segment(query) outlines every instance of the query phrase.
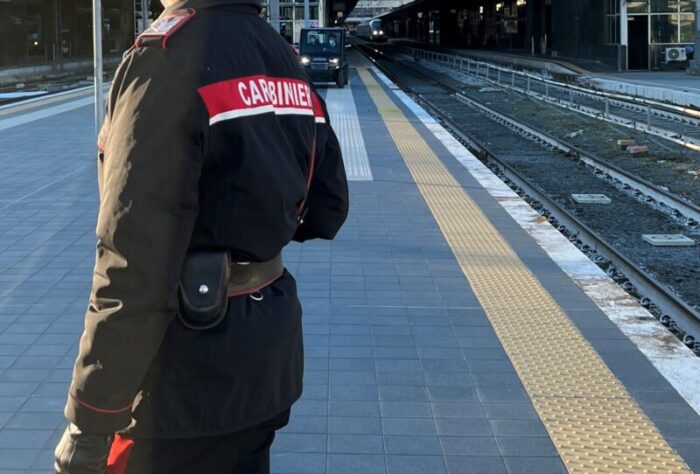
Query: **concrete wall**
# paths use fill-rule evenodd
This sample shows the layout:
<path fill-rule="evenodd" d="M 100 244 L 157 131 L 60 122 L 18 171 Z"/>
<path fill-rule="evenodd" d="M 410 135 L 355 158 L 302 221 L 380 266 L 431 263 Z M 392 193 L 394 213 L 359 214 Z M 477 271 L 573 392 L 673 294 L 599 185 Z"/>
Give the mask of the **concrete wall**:
<path fill-rule="evenodd" d="M 613 65 L 617 65 L 617 47 L 605 45 L 605 0 L 553 0 L 551 5 L 552 13 L 552 29 L 551 48 L 560 56 L 596 60 Z"/>

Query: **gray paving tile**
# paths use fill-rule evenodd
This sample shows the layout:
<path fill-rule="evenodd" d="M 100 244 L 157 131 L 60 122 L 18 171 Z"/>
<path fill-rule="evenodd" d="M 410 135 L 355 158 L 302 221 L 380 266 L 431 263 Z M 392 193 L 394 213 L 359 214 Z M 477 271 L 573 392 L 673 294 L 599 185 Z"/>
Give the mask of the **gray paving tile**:
<path fill-rule="evenodd" d="M 6 382 L 2 381 L 4 382 L 0 382 L 0 397 L 8 397 L 27 396 L 31 395 L 38 386 L 38 382 L 19 382 L 15 381 L 11 382 Z"/>
<path fill-rule="evenodd" d="M 49 439 L 53 433 L 53 430 L 37 429 L 27 430 L 29 429 L 7 429 L 7 428 L 0 431 L 0 449 L 39 449 L 43 447 Z"/>
<path fill-rule="evenodd" d="M 479 398 L 483 403 L 496 402 L 529 402 L 529 397 L 524 389 L 519 387 L 476 387 L 476 391 L 478 392 Z"/>
<path fill-rule="evenodd" d="M 384 435 L 384 444 L 386 453 L 391 454 L 433 455 L 442 455 L 442 448 L 438 437 L 434 436 L 426 436 L 414 435 L 410 436 L 402 435 Z"/>
<path fill-rule="evenodd" d="M 546 437 L 538 437 L 524 436 L 518 437 L 504 436 L 500 436 L 496 438 L 500 451 L 503 456 L 510 457 L 524 456 L 531 457 L 545 457 L 558 456 L 558 452 L 550 439 Z"/>
<path fill-rule="evenodd" d="M 379 402 L 376 401 L 334 400 L 329 401 L 329 415 L 333 416 L 348 417 L 380 417 L 380 407 Z"/>
<path fill-rule="evenodd" d="M 363 358 L 358 359 L 346 358 L 341 359 L 333 358 L 328 361 L 330 370 L 335 371 L 339 370 L 342 371 L 368 371 L 375 370 L 375 362 L 373 359 Z"/>
<path fill-rule="evenodd" d="M 0 397 L 0 412 L 14 412 L 18 410 L 26 401 L 28 397 Z"/>
<path fill-rule="evenodd" d="M 376 385 L 355 385 L 350 384 L 346 385 L 330 385 L 330 396 L 331 400 L 355 400 L 366 401 L 379 400 L 379 394 Z"/>
<path fill-rule="evenodd" d="M 332 416 L 328 418 L 328 434 L 381 434 L 380 418 L 359 417 L 338 417 Z"/>
<path fill-rule="evenodd" d="M 562 462 L 558 457 L 504 457 L 504 461 L 508 470 L 508 474 L 528 474 L 537 473 L 558 474 L 556 473 L 566 474 L 567 471 Z"/>
<path fill-rule="evenodd" d="M 490 426 L 495 436 L 540 436 L 544 437 L 548 436 L 545 428 L 541 421 L 537 420 L 519 420 L 515 419 L 513 420 L 502 419 L 498 420 L 489 420 Z"/>
<path fill-rule="evenodd" d="M 273 452 L 278 453 L 326 453 L 327 434 L 278 433 L 273 444 Z"/>
<path fill-rule="evenodd" d="M 337 384 L 340 385 L 350 385 L 354 384 L 359 385 L 377 385 L 377 379 L 374 370 L 370 371 L 354 371 L 334 370 L 329 373 L 331 385 Z"/>
<path fill-rule="evenodd" d="M 700 457 L 695 457 L 697 458 L 686 458 L 684 459 L 691 471 L 695 473 L 700 472 Z"/>
<path fill-rule="evenodd" d="M 451 401 L 468 402 L 477 401 L 478 399 L 476 390 L 471 386 L 429 386 L 428 390 L 431 401 Z"/>
<path fill-rule="evenodd" d="M 412 359 L 390 360 L 380 359 L 375 361 L 377 371 L 399 371 L 403 372 L 406 371 L 410 372 L 415 371 L 420 371 L 422 367 L 421 365 L 421 361 L 416 358 Z"/>
<path fill-rule="evenodd" d="M 46 449 L 39 451 L 38 455 L 31 465 L 31 470 L 27 471 L 27 473 L 55 473 L 51 467 L 53 466 L 54 458 L 54 454 L 53 449 Z"/>
<path fill-rule="evenodd" d="M 379 386 L 379 395 L 380 401 L 398 401 L 421 402 L 428 401 L 428 392 L 425 387 L 403 386 Z"/>
<path fill-rule="evenodd" d="M 405 385 L 421 386 L 425 385 L 425 379 L 422 371 L 376 371 L 376 378 L 378 385 L 394 385 L 392 386 Z"/>
<path fill-rule="evenodd" d="M 666 437 L 673 438 L 700 440 L 700 417 L 695 417 L 694 419 L 686 420 L 656 420 L 656 425 Z"/>
<path fill-rule="evenodd" d="M 328 474 L 355 474 L 359 473 L 370 474 L 386 474 L 386 467 L 384 455 L 358 454 L 328 454 L 327 471 Z"/>
<path fill-rule="evenodd" d="M 445 456 L 445 460 L 449 474 L 509 474 L 503 460 L 500 456 L 482 456 Z"/>
<path fill-rule="evenodd" d="M 466 419 L 452 418 L 448 419 L 442 418 L 437 418 L 435 421 L 439 435 L 472 436 L 492 436 L 492 431 L 487 420 L 483 419 Z"/>
<path fill-rule="evenodd" d="M 458 359 L 422 359 L 421 362 L 422 367 L 425 373 L 433 372 L 442 373 L 467 373 L 469 370 L 466 361 L 462 358 Z"/>
<path fill-rule="evenodd" d="M 382 433 L 388 435 L 436 435 L 437 432 L 434 420 L 430 419 L 414 418 L 381 418 L 381 425 Z"/>
<path fill-rule="evenodd" d="M 66 422 L 63 414 L 59 412 L 60 413 L 18 413 L 9 419 L 5 425 L 5 429 L 10 430 L 54 430 L 64 425 Z M 0 415 L 0 420 L 2 417 L 0 413 Z"/>
<path fill-rule="evenodd" d="M 685 459 L 692 458 L 700 458 L 700 440 L 672 439 L 670 441 L 673 447 L 681 457 Z"/>
<path fill-rule="evenodd" d="M 384 454 L 384 448 L 381 435 L 359 435 L 337 434 L 330 434 L 328 437 L 328 453 L 334 453 L 357 454 Z"/>
<path fill-rule="evenodd" d="M 286 433 L 326 433 L 328 420 L 326 416 L 316 416 L 296 415 L 291 418 L 289 424 L 280 431 Z"/>
<path fill-rule="evenodd" d="M 538 420 L 539 418 L 534 408 L 530 403 L 518 402 L 508 402 L 504 403 L 483 403 L 482 405 L 487 417 L 492 420 L 507 419 L 505 420 L 518 419 L 523 419 Z"/>
<path fill-rule="evenodd" d="M 390 418 L 399 418 L 403 417 L 410 418 L 428 418 L 432 419 L 433 415 L 430 404 L 426 402 L 412 402 L 390 401 L 384 401 L 380 403 L 382 417 Z"/>
<path fill-rule="evenodd" d="M 448 456 L 452 455 L 477 456 L 498 456 L 500 453 L 496 440 L 490 436 L 441 436 L 440 439 L 444 454 Z"/>
<path fill-rule="evenodd" d="M 436 418 L 451 418 L 455 419 L 459 418 L 476 419 L 484 419 L 486 415 L 481 404 L 476 402 L 432 402 L 432 410 Z"/>
<path fill-rule="evenodd" d="M 442 456 L 431 456 L 423 455 L 419 456 L 403 455 L 389 455 L 387 458 L 387 474 L 422 474 L 426 473 L 437 474 L 446 474 L 447 472 Z"/>
<path fill-rule="evenodd" d="M 312 474 L 322 474 L 326 473 L 326 463 L 327 461 L 325 453 L 279 453 L 273 452 L 271 455 L 271 473 L 297 474 L 299 473 Z"/>
<path fill-rule="evenodd" d="M 311 400 L 301 399 L 294 404 L 292 408 L 292 414 L 298 415 L 324 416 L 328 414 L 328 400 Z"/>
<path fill-rule="evenodd" d="M 329 389 L 328 385 L 322 384 L 306 384 L 303 391 L 302 398 L 304 400 L 327 400 L 329 396 Z"/>
<path fill-rule="evenodd" d="M 0 469 L 18 469 L 23 470 L 29 468 L 36 457 L 38 453 L 38 451 L 34 449 L 6 449 L 0 448 Z"/>
<path fill-rule="evenodd" d="M 442 372 L 437 372 L 429 371 L 425 373 L 425 380 L 427 385 L 432 386 L 450 386 L 471 387 L 475 384 L 470 374 L 466 373 Z"/>

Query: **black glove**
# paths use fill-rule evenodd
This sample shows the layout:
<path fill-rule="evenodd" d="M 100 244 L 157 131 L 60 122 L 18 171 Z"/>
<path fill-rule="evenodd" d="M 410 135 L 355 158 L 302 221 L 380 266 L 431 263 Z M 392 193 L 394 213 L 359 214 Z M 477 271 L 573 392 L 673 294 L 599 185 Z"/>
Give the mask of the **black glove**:
<path fill-rule="evenodd" d="M 55 463 L 54 468 L 57 474 L 103 474 L 107 464 L 107 460 L 114 437 L 113 435 L 84 434 L 77 426 L 71 423 L 66 429 L 55 451 Z"/>

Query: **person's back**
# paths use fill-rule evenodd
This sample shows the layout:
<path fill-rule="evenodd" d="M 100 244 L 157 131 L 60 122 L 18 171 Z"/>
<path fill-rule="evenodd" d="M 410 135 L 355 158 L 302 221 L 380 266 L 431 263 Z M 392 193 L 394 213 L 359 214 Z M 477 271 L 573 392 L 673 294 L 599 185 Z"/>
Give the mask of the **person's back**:
<path fill-rule="evenodd" d="M 99 139 L 100 213 L 97 230 L 99 241 L 91 302 L 65 413 L 73 424 L 57 449 L 57 471 L 70 472 L 82 439 L 110 434 L 128 427 L 112 446 L 112 460 L 127 462 L 127 472 L 266 472 L 273 431 L 287 423 L 290 405 L 301 395 L 303 362 L 301 315 L 294 279 L 282 267 L 280 252 L 292 239 L 333 238 L 347 215 L 347 185 L 338 143 L 328 123 L 324 105 L 311 87 L 285 40 L 259 17 L 257 6 L 222 0 L 192 0 L 167 10 L 151 30 L 141 36 L 118 70 L 110 94 L 107 118 Z M 210 325 L 198 327 L 184 315 L 181 270 L 189 254 L 214 249 L 227 250 L 232 262 L 225 316 Z M 200 284 L 199 292 L 204 299 L 210 288 Z M 258 284 L 235 282 L 243 276 Z"/>

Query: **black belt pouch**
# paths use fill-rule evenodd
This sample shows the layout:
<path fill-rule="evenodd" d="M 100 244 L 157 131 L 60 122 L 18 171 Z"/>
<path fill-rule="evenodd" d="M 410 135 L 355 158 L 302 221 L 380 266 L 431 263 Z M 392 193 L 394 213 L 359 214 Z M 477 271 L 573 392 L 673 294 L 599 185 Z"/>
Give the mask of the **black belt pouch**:
<path fill-rule="evenodd" d="M 227 251 L 198 250 L 188 252 L 182 270 L 179 285 L 179 308 L 178 315 L 182 323 L 190 329 L 201 330 L 212 328 L 221 322 L 225 316 L 228 304 L 227 287 L 230 270 L 230 257 Z"/>

